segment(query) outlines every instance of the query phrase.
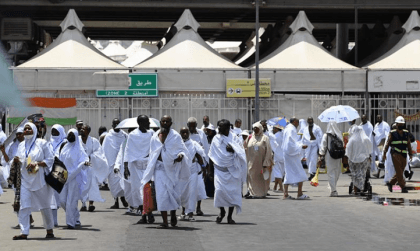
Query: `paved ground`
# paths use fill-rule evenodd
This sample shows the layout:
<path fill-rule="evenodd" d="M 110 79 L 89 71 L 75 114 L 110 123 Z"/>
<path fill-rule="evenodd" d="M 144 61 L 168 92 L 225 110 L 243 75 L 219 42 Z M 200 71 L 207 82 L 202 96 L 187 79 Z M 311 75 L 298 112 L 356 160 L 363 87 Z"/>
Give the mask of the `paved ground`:
<path fill-rule="evenodd" d="M 13 190 L 7 190 L 0 198 L 0 250 L 61 250 L 199 250 L 376 250 L 418 250 L 420 243 L 417 225 L 420 221 L 420 206 L 409 206 L 408 200 L 401 206 L 393 205 L 385 206 L 348 195 L 349 176 L 345 174 L 340 177 L 338 190 L 340 197 L 330 199 L 325 174 L 320 176 L 320 187 L 311 187 L 308 182 L 304 184 L 305 193 L 312 197 L 309 201 L 283 201 L 280 194 L 273 193 L 268 199 L 250 200 L 243 200 L 243 213 L 234 217 L 236 225 L 219 224 L 214 223 L 218 210 L 214 208 L 212 198 L 203 202 L 204 217 L 196 217 L 196 222 L 180 222 L 179 227 L 162 230 L 154 229 L 161 221 L 159 215 L 154 225 L 135 225 L 140 217 L 125 215 L 125 209 L 111 210 L 112 199 L 108 191 L 101 191 L 108 202 L 96 205 L 97 209 L 94 213 L 82 212 L 82 228 L 71 230 L 64 229 L 65 218 L 64 211 L 59 211 L 59 227 L 54 230 L 56 240 L 45 240 L 45 231 L 42 227 L 42 218 L 40 213 L 34 213 L 35 228 L 30 231 L 29 241 L 12 241 L 12 236 L 19 234 L 19 230 L 12 229 L 17 223 L 16 215 L 12 212 Z M 389 193 L 380 179 L 373 179 L 375 196 L 412 199 L 420 199 L 419 191 L 413 190 L 407 195 L 399 192 Z M 420 170 L 414 174 L 413 181 L 408 183 L 410 187 L 420 186 Z M 291 195 L 296 196 L 296 189 L 292 187 Z"/>

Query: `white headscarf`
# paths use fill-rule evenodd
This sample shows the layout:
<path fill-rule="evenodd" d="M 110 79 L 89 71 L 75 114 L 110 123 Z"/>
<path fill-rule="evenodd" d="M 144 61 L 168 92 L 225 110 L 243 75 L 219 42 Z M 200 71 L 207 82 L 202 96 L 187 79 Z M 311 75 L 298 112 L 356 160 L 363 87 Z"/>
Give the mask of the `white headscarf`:
<path fill-rule="evenodd" d="M 253 137 L 259 136 L 262 136 L 264 134 L 264 130 L 262 124 L 259 122 L 255 122 L 257 123 L 254 123 L 252 127 L 255 128 L 255 127 L 259 128 L 259 131 L 256 135 L 254 131 L 252 134 Z"/>
<path fill-rule="evenodd" d="M 348 156 L 349 160 L 354 163 L 359 163 L 363 162 L 366 158 L 368 158 L 370 154 L 372 151 L 372 143 L 365 133 L 362 127 L 360 126 L 356 126 L 353 131 L 352 137 L 350 137 L 350 139 L 346 147 L 346 156 Z"/>
<path fill-rule="evenodd" d="M 25 147 L 26 155 L 27 155 L 34 146 L 36 141 L 38 132 L 37 128 L 34 123 L 29 122 L 27 123 L 26 123 L 24 127 L 27 127 L 25 126 L 29 125 L 33 131 L 32 137 L 29 140 L 26 136 L 25 139 Z"/>
<path fill-rule="evenodd" d="M 334 135 L 335 135 L 342 140 L 343 140 L 342 132 L 338 129 L 337 123 L 334 121 L 329 121 L 326 132 L 327 133 Z"/>
<path fill-rule="evenodd" d="M 63 161 L 70 175 L 71 174 L 77 169 L 80 164 L 90 160 L 89 159 L 83 147 L 79 137 L 78 131 L 75 129 L 70 129 L 67 135 L 71 133 L 75 134 L 75 141 L 73 142 L 69 142 L 69 140 L 63 148 L 60 154 L 60 160 Z"/>
<path fill-rule="evenodd" d="M 52 126 L 52 129 L 56 129 L 59 133 L 59 135 L 57 136 L 51 136 L 50 143 L 51 144 L 53 148 L 53 152 L 55 152 L 57 148 L 66 138 L 66 135 L 64 127 L 58 124 L 56 124 Z"/>

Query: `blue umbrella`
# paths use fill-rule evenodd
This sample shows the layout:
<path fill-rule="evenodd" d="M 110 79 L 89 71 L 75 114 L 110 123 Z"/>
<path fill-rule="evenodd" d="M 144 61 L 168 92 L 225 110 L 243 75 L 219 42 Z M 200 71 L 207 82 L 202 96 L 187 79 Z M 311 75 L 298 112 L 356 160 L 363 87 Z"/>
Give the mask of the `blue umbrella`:
<path fill-rule="evenodd" d="M 279 125 L 279 126 L 284 128 L 289 122 L 286 118 L 287 117 L 274 117 L 276 118 L 269 119 L 267 122 L 267 124 L 272 126 Z"/>

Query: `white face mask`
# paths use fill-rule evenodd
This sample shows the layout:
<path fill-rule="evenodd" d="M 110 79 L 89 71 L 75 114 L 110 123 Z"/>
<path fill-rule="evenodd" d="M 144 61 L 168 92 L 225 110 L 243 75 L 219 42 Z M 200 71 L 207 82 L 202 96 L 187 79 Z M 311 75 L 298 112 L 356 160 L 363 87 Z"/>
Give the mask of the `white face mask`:
<path fill-rule="evenodd" d="M 28 139 L 32 139 L 34 135 L 33 134 L 31 135 L 24 135 L 25 139 L 30 140 Z"/>
<path fill-rule="evenodd" d="M 52 139 L 59 139 L 60 136 L 59 135 L 57 136 L 51 136 Z"/>

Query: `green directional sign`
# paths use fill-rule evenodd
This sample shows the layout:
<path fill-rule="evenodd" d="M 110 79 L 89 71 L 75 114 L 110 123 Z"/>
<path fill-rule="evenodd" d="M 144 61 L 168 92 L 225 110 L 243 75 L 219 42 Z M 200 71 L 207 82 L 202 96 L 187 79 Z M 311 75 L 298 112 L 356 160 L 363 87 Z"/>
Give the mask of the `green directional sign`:
<path fill-rule="evenodd" d="M 156 90 L 97 90 L 96 92 L 96 96 L 99 97 L 157 97 L 158 95 L 158 91 Z"/>
<path fill-rule="evenodd" d="M 158 92 L 157 73 L 134 73 L 129 75 L 130 81 L 129 90 L 96 90 L 96 96 L 99 97 L 158 97 Z"/>
<path fill-rule="evenodd" d="M 138 73 L 134 74 L 129 74 L 130 82 L 130 84 L 129 89 L 144 90 L 157 90 L 158 86 L 157 81 L 157 73 Z"/>

